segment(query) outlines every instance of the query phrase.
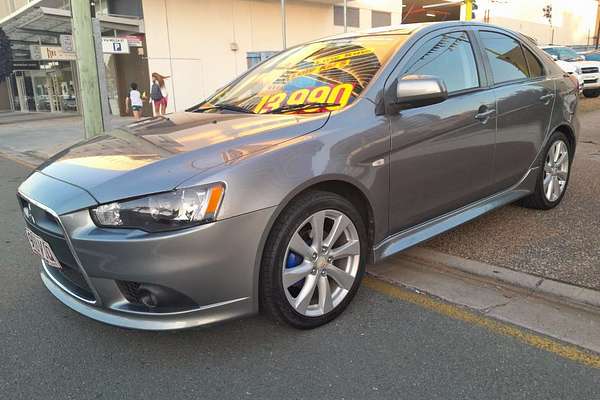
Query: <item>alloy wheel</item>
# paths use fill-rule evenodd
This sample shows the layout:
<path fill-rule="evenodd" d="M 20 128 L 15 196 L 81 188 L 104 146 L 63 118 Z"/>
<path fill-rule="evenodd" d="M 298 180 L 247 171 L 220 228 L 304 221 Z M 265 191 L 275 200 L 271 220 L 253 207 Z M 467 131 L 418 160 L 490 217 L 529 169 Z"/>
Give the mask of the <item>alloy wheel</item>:
<path fill-rule="evenodd" d="M 288 244 L 282 268 L 282 280 L 286 298 L 295 311 L 302 315 L 314 317 L 324 315 L 336 308 L 343 300 L 353 286 L 356 279 L 360 263 L 360 241 L 356 227 L 349 217 L 337 210 L 322 210 L 313 214 L 304 221 L 293 234 Z"/>
<path fill-rule="evenodd" d="M 566 143 L 561 140 L 557 140 L 552 145 L 547 153 L 544 165 L 544 175 L 543 184 L 544 194 L 547 200 L 551 202 L 554 202 L 558 200 L 564 191 L 567 183 L 569 168 L 569 152 Z"/>

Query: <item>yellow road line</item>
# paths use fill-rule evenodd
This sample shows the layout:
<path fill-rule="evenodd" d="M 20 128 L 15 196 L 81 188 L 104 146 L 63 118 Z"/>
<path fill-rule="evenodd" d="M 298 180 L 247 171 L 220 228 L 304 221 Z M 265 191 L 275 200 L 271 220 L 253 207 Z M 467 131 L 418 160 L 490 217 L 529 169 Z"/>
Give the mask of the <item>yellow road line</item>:
<path fill-rule="evenodd" d="M 37 167 L 36 166 L 25 161 L 15 158 L 11 157 L 4 153 L 0 153 L 0 158 L 3 158 L 10 161 L 14 162 L 30 169 L 34 169 Z"/>
<path fill-rule="evenodd" d="M 600 368 L 600 356 L 585 352 L 577 347 L 559 342 L 546 337 L 529 332 L 508 324 L 486 317 L 456 306 L 438 301 L 426 295 L 418 294 L 371 277 L 366 276 L 364 280 L 364 286 L 397 299 L 411 303 L 454 319 L 459 320 L 482 327 L 492 332 L 514 338 L 533 347 L 548 351 L 566 359 L 596 368 Z"/>

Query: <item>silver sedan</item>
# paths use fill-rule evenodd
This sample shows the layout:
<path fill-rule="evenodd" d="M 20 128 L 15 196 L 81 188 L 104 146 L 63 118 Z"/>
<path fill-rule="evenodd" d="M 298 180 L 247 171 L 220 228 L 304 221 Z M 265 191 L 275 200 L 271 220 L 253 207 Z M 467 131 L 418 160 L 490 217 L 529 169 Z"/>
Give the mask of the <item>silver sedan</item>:
<path fill-rule="evenodd" d="M 322 39 L 287 49 L 253 68 L 186 112 L 146 119 L 69 148 L 39 167 L 18 189 L 18 200 L 25 216 L 27 236 L 34 252 L 42 258 L 41 277 L 48 289 L 64 304 L 93 319 L 122 327 L 155 330 L 175 329 L 210 324 L 263 311 L 298 328 L 312 328 L 331 321 L 349 305 L 357 290 L 368 262 L 375 262 L 501 206 L 518 201 L 525 206 L 543 210 L 558 206 L 566 192 L 578 134 L 577 103 L 578 83 L 526 37 L 501 28 L 474 23 L 456 22 L 405 26 Z"/>

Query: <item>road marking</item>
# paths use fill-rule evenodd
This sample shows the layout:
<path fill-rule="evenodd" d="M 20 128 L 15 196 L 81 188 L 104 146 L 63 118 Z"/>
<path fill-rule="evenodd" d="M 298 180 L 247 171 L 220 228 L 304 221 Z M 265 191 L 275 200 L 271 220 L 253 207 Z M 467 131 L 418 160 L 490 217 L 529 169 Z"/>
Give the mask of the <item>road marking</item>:
<path fill-rule="evenodd" d="M 37 167 L 34 165 L 19 159 L 9 156 L 8 155 L 4 153 L 0 153 L 0 158 L 3 158 L 9 161 L 15 162 L 16 163 L 22 166 L 26 167 L 30 169 L 34 169 Z"/>
<path fill-rule="evenodd" d="M 371 289 L 394 298 L 414 304 L 454 319 L 459 320 L 482 327 L 492 332 L 506 336 L 512 337 L 526 344 L 555 354 L 566 359 L 596 368 L 600 368 L 600 356 L 584 351 L 577 347 L 559 342 L 544 336 L 538 335 L 516 327 L 478 314 L 459 307 L 436 300 L 427 295 L 419 294 L 372 277 L 367 276 L 364 280 L 365 286 Z"/>

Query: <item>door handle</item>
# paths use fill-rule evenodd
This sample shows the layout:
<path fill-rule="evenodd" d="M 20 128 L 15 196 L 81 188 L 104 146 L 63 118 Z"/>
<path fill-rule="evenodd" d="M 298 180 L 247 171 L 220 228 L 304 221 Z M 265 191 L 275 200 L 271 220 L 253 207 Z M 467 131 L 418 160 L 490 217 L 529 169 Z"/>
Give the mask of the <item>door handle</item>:
<path fill-rule="evenodd" d="M 547 105 L 555 96 L 553 93 L 549 93 L 545 95 L 544 95 L 539 98 L 540 101 Z"/>
<path fill-rule="evenodd" d="M 496 111 L 495 109 L 487 109 L 486 107 L 486 111 L 482 111 L 475 115 L 475 119 L 479 120 L 483 124 L 487 123 L 490 118 L 490 117 L 494 115 Z"/>

